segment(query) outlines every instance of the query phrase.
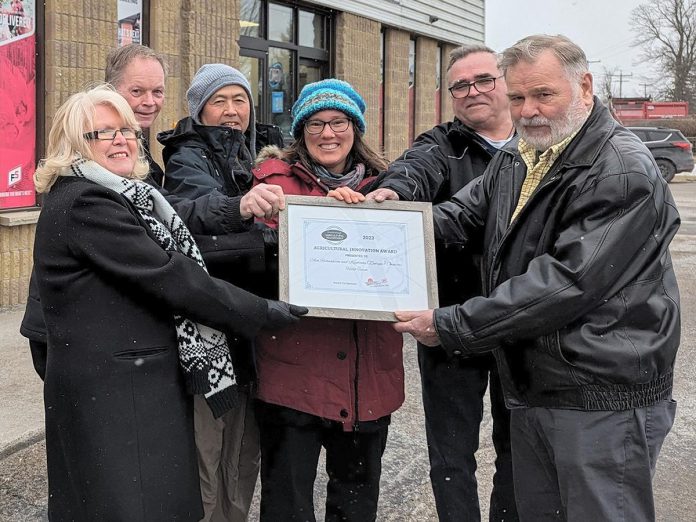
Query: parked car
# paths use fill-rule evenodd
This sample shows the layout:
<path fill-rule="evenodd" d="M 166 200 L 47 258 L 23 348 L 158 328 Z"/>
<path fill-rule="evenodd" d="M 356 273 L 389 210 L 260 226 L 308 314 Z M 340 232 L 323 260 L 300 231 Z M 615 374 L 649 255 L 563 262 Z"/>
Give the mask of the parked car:
<path fill-rule="evenodd" d="M 627 127 L 643 141 L 652 154 L 663 176 L 667 182 L 671 182 L 677 172 L 693 171 L 694 167 L 694 159 L 692 149 L 692 145 L 679 130 L 660 127 Z"/>

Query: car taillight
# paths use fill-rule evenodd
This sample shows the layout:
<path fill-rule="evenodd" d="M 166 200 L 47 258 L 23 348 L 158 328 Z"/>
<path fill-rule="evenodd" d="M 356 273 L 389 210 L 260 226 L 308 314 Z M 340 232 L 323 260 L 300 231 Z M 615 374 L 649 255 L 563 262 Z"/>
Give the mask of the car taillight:
<path fill-rule="evenodd" d="M 674 141 L 676 142 L 672 142 L 672 145 L 679 148 L 686 150 L 691 150 L 692 146 L 690 142 L 686 141 Z"/>

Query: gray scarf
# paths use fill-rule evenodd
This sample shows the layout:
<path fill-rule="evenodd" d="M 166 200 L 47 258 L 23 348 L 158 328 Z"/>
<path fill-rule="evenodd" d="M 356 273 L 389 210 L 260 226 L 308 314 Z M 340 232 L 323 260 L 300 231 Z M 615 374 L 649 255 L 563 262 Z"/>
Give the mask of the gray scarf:
<path fill-rule="evenodd" d="M 334 174 L 330 172 L 324 167 L 315 163 L 311 165 L 311 168 L 328 191 L 340 187 L 347 186 L 355 191 L 363 179 L 365 174 L 365 165 L 359 162 L 354 168 L 351 160 L 349 158 L 347 166 L 348 171 L 341 175 Z"/>
<path fill-rule="evenodd" d="M 203 394 L 213 414 L 217 418 L 236 405 L 237 395 L 237 380 L 233 368 L 226 336 L 221 332 L 178 315 L 174 316 L 179 352 L 179 361 L 184 373 L 189 394 Z M 116 192 L 128 200 L 136 209 L 164 250 L 179 252 L 194 260 L 205 270 L 205 264 L 198 248 L 190 232 L 163 195 L 145 182 L 132 180 L 114 174 L 90 160 L 78 159 L 68 168 L 64 169 L 63 174 L 82 177 Z"/>

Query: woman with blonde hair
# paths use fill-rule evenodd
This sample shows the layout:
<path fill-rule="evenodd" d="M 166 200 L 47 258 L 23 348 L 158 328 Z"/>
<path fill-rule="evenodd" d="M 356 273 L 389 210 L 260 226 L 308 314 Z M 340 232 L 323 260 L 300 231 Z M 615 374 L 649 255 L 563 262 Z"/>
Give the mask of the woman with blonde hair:
<path fill-rule="evenodd" d="M 47 331 L 48 349 L 44 389 L 50 520 L 104 521 L 199 520 L 202 515 L 193 433 L 192 394 L 202 394 L 217 417 L 234 405 L 236 378 L 223 329 L 252 338 L 260 329 L 290 325 L 303 310 L 278 302 L 263 299 L 208 275 L 197 247 L 185 225 L 160 193 L 142 181 L 149 169 L 139 140 L 140 128 L 127 102 L 109 86 L 103 85 L 71 96 L 56 113 L 50 133 L 47 154 L 35 173 L 36 189 L 44 193 L 42 212 L 37 227 L 34 251 L 35 271 Z"/>

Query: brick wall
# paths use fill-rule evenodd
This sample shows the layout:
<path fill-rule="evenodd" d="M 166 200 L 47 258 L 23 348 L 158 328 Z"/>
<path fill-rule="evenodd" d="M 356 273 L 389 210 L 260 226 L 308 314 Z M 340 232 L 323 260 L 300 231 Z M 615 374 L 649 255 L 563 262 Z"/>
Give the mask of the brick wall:
<path fill-rule="evenodd" d="M 436 105 L 435 101 L 436 87 L 436 80 L 439 73 L 437 70 L 437 61 L 436 57 L 439 49 L 436 41 L 425 37 L 418 37 L 416 43 L 415 114 L 414 138 L 423 132 L 432 128 L 435 123 L 435 113 Z"/>
<path fill-rule="evenodd" d="M 384 150 L 386 158 L 391 161 L 397 158 L 408 146 L 408 94 L 409 72 L 409 48 L 410 36 L 408 32 L 387 28 L 385 32 L 385 38 L 384 107 Z"/>
<path fill-rule="evenodd" d="M 357 91 L 362 95 L 366 103 L 366 113 L 367 129 L 365 137 L 368 144 L 376 150 L 379 143 L 379 104 L 380 64 L 381 24 L 377 22 L 353 15 L 344 13 L 337 16 L 336 21 L 336 47 L 335 76 L 352 84 Z"/>
<path fill-rule="evenodd" d="M 7 224 L 0 224 L 0 308 L 12 306 L 25 303 L 28 292 L 29 279 L 33 261 L 32 261 L 35 224 L 28 223 L 11 226 Z M 24 211 L 25 215 L 36 211 Z"/>
<path fill-rule="evenodd" d="M 449 44 L 443 44 L 441 47 L 442 76 L 441 81 L 442 88 L 441 93 L 442 98 L 441 103 L 441 108 L 442 112 L 441 117 L 441 121 L 451 121 L 454 117 L 452 109 L 452 99 L 448 90 L 447 75 L 446 73 L 449 62 L 449 53 L 457 46 Z"/>
<path fill-rule="evenodd" d="M 60 0 L 46 0 L 45 5 L 45 128 L 47 137 L 52 119 L 57 109 L 70 95 L 94 82 L 103 81 L 105 60 L 109 50 L 117 45 L 117 4 L 115 0 L 101 2 Z"/>

